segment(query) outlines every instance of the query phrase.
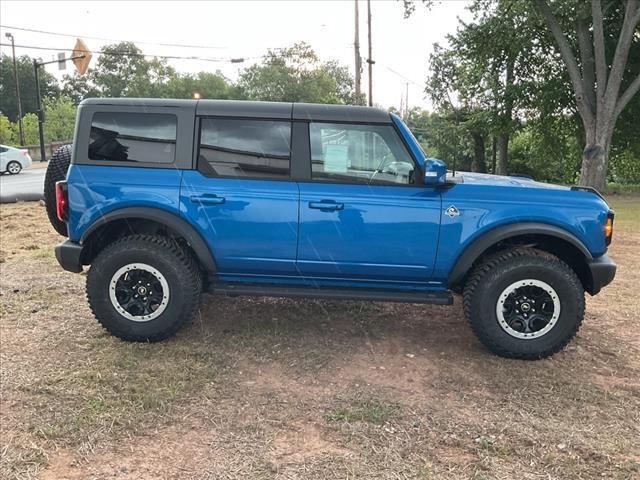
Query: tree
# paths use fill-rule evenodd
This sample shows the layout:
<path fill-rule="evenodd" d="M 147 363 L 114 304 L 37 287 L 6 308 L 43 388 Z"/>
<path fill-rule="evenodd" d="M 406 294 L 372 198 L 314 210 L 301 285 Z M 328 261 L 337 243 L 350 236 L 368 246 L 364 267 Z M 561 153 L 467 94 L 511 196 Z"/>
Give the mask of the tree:
<path fill-rule="evenodd" d="M 260 64 L 254 65 L 244 70 L 240 76 L 238 85 L 247 98 L 255 100 L 266 100 L 270 101 L 356 104 L 360 103 L 363 99 L 357 99 L 354 90 L 354 81 L 346 67 L 334 62 L 322 62 L 308 44 L 300 43 L 292 47 L 280 50 L 270 50 Z"/>
<path fill-rule="evenodd" d="M 221 72 L 209 73 L 211 72 L 200 72 L 195 75 L 188 74 L 184 75 L 176 75 L 169 79 L 163 96 L 170 98 L 192 98 L 193 94 L 197 92 L 205 99 L 222 99 L 241 98 L 241 94 Z"/>
<path fill-rule="evenodd" d="M 565 2 L 558 7 L 557 3 L 549 4 L 547 0 L 536 0 L 537 6 L 554 38 L 570 79 L 575 99 L 575 105 L 582 121 L 585 134 L 585 144 L 582 155 L 582 165 L 579 184 L 604 189 L 612 139 L 617 120 L 626 107 L 640 89 L 640 72 L 627 72 L 629 53 L 634 45 L 634 55 L 640 54 L 640 38 L 636 31 L 640 18 L 640 0 L 627 0 L 622 14 L 622 4 L 614 1 L 606 3 L 604 11 L 600 0 L 592 0 L 590 11 L 584 3 L 580 2 L 569 5 Z M 604 26 L 616 23 L 617 18 L 621 23 L 614 53 L 607 52 Z M 636 76 L 631 81 L 630 74 Z M 608 29 L 607 36 L 612 33 Z"/>
<path fill-rule="evenodd" d="M 482 170 L 482 166 L 473 164 L 477 161 L 474 155 L 474 145 L 468 129 L 469 125 L 459 122 L 452 110 L 431 113 L 418 108 L 411 108 L 406 116 L 405 122 L 421 145 L 428 157 L 435 157 L 444 160 L 451 169 L 476 170 Z"/>
<path fill-rule="evenodd" d="M 539 25 L 535 18 L 531 18 L 527 3 L 515 0 L 477 0 L 468 7 L 473 14 L 473 21 L 468 23 L 461 22 L 455 34 L 446 36 L 449 46 L 444 48 L 436 44 L 430 59 L 430 72 L 427 82 L 426 90 L 438 108 L 453 109 L 460 117 L 464 116 L 475 144 L 475 165 L 481 166 L 485 152 L 485 137 L 490 133 L 496 138 L 498 162 L 497 173 L 506 174 L 508 170 L 508 153 L 510 137 L 517 129 L 531 103 L 530 98 L 532 91 L 530 84 L 538 68 L 545 61 L 540 52 L 544 46 L 544 42 L 534 41 Z"/>
<path fill-rule="evenodd" d="M 76 108 L 72 100 L 67 97 L 62 96 L 56 99 L 44 99 L 43 106 L 46 120 L 44 124 L 44 135 L 46 143 L 56 141 L 65 141 L 73 139 L 75 124 Z M 25 138 L 26 145 L 34 145 L 39 143 L 38 122 L 36 114 L 32 113 L 28 113 L 23 118 L 23 123 Z"/>
<path fill-rule="evenodd" d="M 61 96 L 56 99 L 46 99 L 44 103 L 44 107 L 46 119 L 44 126 L 45 138 L 46 142 L 57 141 L 64 141 L 73 139 L 75 124 L 76 112 L 76 108 L 71 99 L 67 97 Z"/>
<path fill-rule="evenodd" d="M 167 86 L 171 79 L 177 76 L 175 70 L 167 64 L 165 60 L 156 58 L 146 59 L 141 50 L 132 42 L 121 42 L 103 47 L 95 67 L 89 70 L 86 76 L 81 76 L 76 73 L 72 75 L 65 75 L 63 79 L 64 84 L 63 92 L 76 103 L 85 98 L 98 96 L 111 97 L 149 97 L 153 98 L 166 97 Z"/>
<path fill-rule="evenodd" d="M 13 122 L 17 121 L 18 116 L 17 99 L 15 93 L 15 84 L 12 57 L 6 55 L 2 55 L 0 65 L 0 111 L 5 115 Z M 18 76 L 20 83 L 22 105 L 23 115 L 30 112 L 36 112 L 37 108 L 33 60 L 27 56 L 19 56 L 16 60 Z M 56 78 L 41 67 L 39 70 L 39 75 L 41 94 L 43 98 L 56 98 L 59 94 L 59 89 Z"/>
<path fill-rule="evenodd" d="M 75 105 L 77 105 L 86 98 L 93 98 L 100 97 L 101 93 L 98 87 L 92 81 L 88 75 L 80 75 L 76 73 L 71 75 L 67 74 L 64 75 L 62 80 L 63 84 L 62 91 L 62 95 L 72 100 Z"/>
<path fill-rule="evenodd" d="M 0 113 L 0 143 L 6 145 L 12 145 L 17 143 L 18 139 L 14 128 L 8 117 Z"/>

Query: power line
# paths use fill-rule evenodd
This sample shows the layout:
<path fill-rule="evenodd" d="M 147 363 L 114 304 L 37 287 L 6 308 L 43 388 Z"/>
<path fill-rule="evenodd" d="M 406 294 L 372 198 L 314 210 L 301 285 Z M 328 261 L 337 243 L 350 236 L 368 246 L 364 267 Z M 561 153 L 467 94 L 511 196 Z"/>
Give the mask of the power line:
<path fill-rule="evenodd" d="M 419 87 L 423 87 L 424 86 L 420 84 L 391 68 L 383 64 L 381 64 L 383 67 L 396 75 L 402 78 L 408 82 L 413 84 Z"/>
<path fill-rule="evenodd" d="M 116 56 L 152 57 L 158 58 L 184 60 L 194 60 L 223 63 L 221 62 L 241 63 L 249 59 L 262 57 L 224 58 L 216 58 L 192 56 L 182 56 L 166 55 L 148 54 L 132 52 L 121 52 L 99 51 L 92 51 L 93 54 L 98 54 Z M 57 48 L 26 45 L 15 45 L 16 48 L 21 48 L 50 51 L 69 51 L 73 52 L 75 50 L 71 48 Z M 12 44 L 6 43 L 0 43 L 0 46 L 9 46 Z"/>
<path fill-rule="evenodd" d="M 142 41 L 110 38 L 72 34 L 29 28 L 5 25 L 0 24 L 0 28 L 11 29 L 21 31 L 57 36 L 63 37 L 87 39 L 110 42 L 128 42 L 137 44 L 184 48 L 207 49 L 218 49 L 227 50 L 231 47 L 225 46 L 212 46 L 202 45 L 182 44 Z M 284 50 L 291 47 L 266 47 L 267 50 Z M 253 57 L 257 59 L 261 57 Z"/>
<path fill-rule="evenodd" d="M 0 25 L 3 28 L 28 32 L 44 34 L 64 37 L 77 38 L 82 38 L 103 41 L 116 42 L 127 41 L 138 44 L 142 44 L 164 46 L 184 48 L 213 49 L 228 49 L 228 47 L 181 44 L 164 43 L 143 41 L 126 40 L 91 36 L 69 34 L 29 28 L 4 25 Z"/>

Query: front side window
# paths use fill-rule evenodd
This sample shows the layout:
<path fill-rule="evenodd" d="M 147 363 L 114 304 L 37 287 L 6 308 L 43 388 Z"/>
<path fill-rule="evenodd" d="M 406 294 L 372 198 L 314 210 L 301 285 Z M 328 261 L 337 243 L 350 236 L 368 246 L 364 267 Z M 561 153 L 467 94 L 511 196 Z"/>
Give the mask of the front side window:
<path fill-rule="evenodd" d="M 289 179 L 290 163 L 291 123 L 286 121 L 209 118 L 202 118 L 201 123 L 198 168 L 201 172 L 209 176 L 278 179 Z"/>
<path fill-rule="evenodd" d="M 175 162 L 175 157 L 177 130 L 177 117 L 171 114 L 98 112 L 93 115 L 88 153 L 89 159 L 93 160 L 154 163 L 166 164 Z"/>
<path fill-rule="evenodd" d="M 351 183 L 380 184 L 395 183 L 404 184 L 414 183 L 414 173 L 415 167 L 412 159 L 391 125 L 336 124 L 328 123 L 311 123 L 309 127 L 312 165 L 312 179 L 323 181 L 346 181 Z"/>

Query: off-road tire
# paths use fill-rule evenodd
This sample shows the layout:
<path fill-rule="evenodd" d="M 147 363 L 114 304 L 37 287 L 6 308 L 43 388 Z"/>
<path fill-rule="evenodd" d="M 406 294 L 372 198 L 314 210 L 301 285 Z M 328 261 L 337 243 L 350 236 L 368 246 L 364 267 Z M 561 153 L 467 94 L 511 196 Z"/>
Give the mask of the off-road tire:
<path fill-rule="evenodd" d="M 564 262 L 552 254 L 532 248 L 521 247 L 502 251 L 488 257 L 474 268 L 465 285 L 463 293 L 463 302 L 465 314 L 474 332 L 479 339 L 489 350 L 502 357 L 532 360 L 548 357 L 564 348 L 569 341 L 576 335 L 584 316 L 584 289 L 576 273 Z M 557 294 L 560 302 L 560 314 L 554 326 L 543 335 L 537 338 L 521 339 L 508 334 L 499 324 L 496 307 L 500 295 L 510 284 L 525 279 L 535 279 L 545 282 L 553 288 Z"/>
<path fill-rule="evenodd" d="M 66 223 L 57 218 L 56 205 L 55 185 L 57 181 L 65 180 L 69 166 L 71 161 L 72 145 L 64 145 L 57 149 L 49 161 L 44 182 L 44 198 L 47 215 L 52 226 L 61 236 L 68 236 L 67 227 Z"/>
<path fill-rule="evenodd" d="M 167 237 L 148 235 L 133 235 L 119 239 L 102 250 L 95 259 L 87 275 L 86 289 L 87 297 L 91 310 L 98 321 L 107 331 L 123 340 L 139 342 L 154 342 L 163 340 L 175 334 L 181 327 L 192 319 L 198 309 L 202 286 L 201 274 L 193 256 L 176 242 Z M 154 268 L 163 275 L 168 284 L 170 293 L 167 306 L 157 318 L 143 322 L 130 320 L 117 311 L 110 298 L 109 292 L 111 279 L 118 270 L 124 266 L 133 263 L 144 263 Z"/>

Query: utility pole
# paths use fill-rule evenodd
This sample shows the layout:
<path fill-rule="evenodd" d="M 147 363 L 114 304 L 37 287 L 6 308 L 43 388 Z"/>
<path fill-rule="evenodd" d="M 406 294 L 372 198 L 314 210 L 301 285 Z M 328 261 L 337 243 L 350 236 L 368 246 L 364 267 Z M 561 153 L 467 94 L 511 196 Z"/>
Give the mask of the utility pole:
<path fill-rule="evenodd" d="M 23 127 L 22 118 L 22 110 L 20 89 L 18 72 L 17 67 L 15 49 L 14 36 L 8 32 L 4 35 L 11 41 L 13 61 L 13 68 L 15 84 L 16 95 L 17 101 L 18 117 L 19 135 L 19 140 L 21 147 L 25 144 Z"/>
<path fill-rule="evenodd" d="M 354 44 L 355 66 L 355 89 L 357 101 L 359 101 L 361 96 L 361 83 L 362 63 L 362 59 L 360 54 L 359 31 L 359 6 L 358 4 L 359 0 L 354 0 L 355 4 L 355 35 Z"/>
<path fill-rule="evenodd" d="M 373 61 L 372 56 L 372 42 L 371 19 L 371 1 L 367 0 L 367 4 L 368 16 L 367 20 L 368 28 L 368 57 L 367 61 L 368 65 L 369 88 L 368 103 L 369 106 L 373 106 L 372 87 L 372 67 L 375 62 Z"/>
<path fill-rule="evenodd" d="M 39 63 L 37 59 L 33 60 L 35 79 L 36 98 L 37 106 L 38 128 L 39 132 L 40 154 L 40 161 L 42 162 L 46 161 L 45 149 L 44 142 L 44 123 L 45 119 L 44 112 L 42 106 L 40 89 L 39 82 L 39 74 L 38 70 L 41 65 L 45 65 L 47 63 L 55 63 L 53 62 Z M 57 59 L 55 62 L 58 63 Z"/>
<path fill-rule="evenodd" d="M 409 88 L 409 83 L 407 82 L 405 82 L 406 91 L 405 98 L 405 116 L 404 120 L 407 121 L 409 117 L 409 104 L 408 100 Z"/>

